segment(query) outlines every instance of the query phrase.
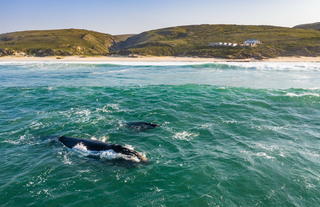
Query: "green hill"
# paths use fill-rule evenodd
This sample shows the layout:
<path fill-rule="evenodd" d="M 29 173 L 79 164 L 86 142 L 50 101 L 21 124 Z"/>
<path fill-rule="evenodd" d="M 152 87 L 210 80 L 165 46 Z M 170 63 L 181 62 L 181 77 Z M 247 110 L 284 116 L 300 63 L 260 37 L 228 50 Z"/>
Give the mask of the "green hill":
<path fill-rule="evenodd" d="M 133 36 L 135 34 L 122 34 L 120 35 L 113 35 L 114 38 L 116 42 L 119 42 L 127 40 L 128 38 Z"/>
<path fill-rule="evenodd" d="M 304 24 L 298 25 L 293 28 L 310 29 L 320 30 L 320 22 L 316 22 L 318 23 Z"/>
<path fill-rule="evenodd" d="M 209 57 L 232 58 L 255 58 L 259 59 L 263 58 L 283 56 L 320 56 L 320 31 L 307 29 L 266 26 L 226 25 L 193 25 L 189 26 L 180 26 L 154 30 L 135 35 L 110 35 L 92 31 L 76 29 L 28 31 L 9 33 L 0 35 L 0 56 L 11 55 L 52 56 L 83 55 L 91 56 L 98 55 L 143 55 L 166 56 L 190 56 Z M 263 43 L 253 47 L 245 46 L 241 43 L 248 39 L 257 39 Z M 238 44 L 235 47 L 222 45 L 218 46 L 213 43 L 224 42 Z"/>
<path fill-rule="evenodd" d="M 234 58 L 246 58 L 250 57 L 257 58 L 261 58 L 283 56 L 320 56 L 320 31 L 291 28 L 268 26 L 223 25 L 193 25 L 191 26 L 181 26 L 154 30 L 135 35 L 122 42 L 118 43 L 113 51 L 114 53 L 126 55 L 131 54 L 143 55 L 172 56 L 192 56 L 211 57 Z M 223 42 L 241 43 L 248 39 L 256 39 L 263 42 L 256 47 L 246 47 L 242 46 L 234 47 L 210 47 L 209 43 Z"/>
<path fill-rule="evenodd" d="M 109 49 L 117 40 L 111 35 L 92 31 L 77 29 L 64 29 L 62 30 L 53 30 L 31 31 L 26 31 L 2 34 L 0 36 L 0 56 L 3 55 L 24 54 L 34 56 L 46 56 L 59 55 L 63 56 L 70 55 L 109 55 Z"/>

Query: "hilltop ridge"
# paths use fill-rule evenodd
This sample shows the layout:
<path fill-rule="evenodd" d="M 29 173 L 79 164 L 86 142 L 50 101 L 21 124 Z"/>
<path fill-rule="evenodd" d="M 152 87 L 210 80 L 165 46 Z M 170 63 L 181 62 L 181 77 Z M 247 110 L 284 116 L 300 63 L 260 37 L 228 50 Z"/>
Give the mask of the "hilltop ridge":
<path fill-rule="evenodd" d="M 316 22 L 316 23 L 303 24 L 294 26 L 293 28 L 308 29 L 320 30 L 320 22 Z"/>
<path fill-rule="evenodd" d="M 54 56 L 83 55 L 107 55 L 110 53 L 109 49 L 117 40 L 113 35 L 86 30 L 78 29 L 63 29 L 61 30 L 41 30 L 25 31 L 2 34 L 0 36 L 0 55 L 19 55 L 42 56 Z"/>
<path fill-rule="evenodd" d="M 186 26 L 173 27 L 149 31 L 130 37 L 125 41 L 119 42 L 115 50 L 120 54 L 158 55 L 177 56 L 193 56 L 208 57 L 231 58 L 264 58 L 282 56 L 320 56 L 320 31 L 300 29 L 282 27 L 268 26 L 234 25 L 192 25 Z M 210 43 L 223 42 L 236 43 L 239 45 L 248 39 L 257 39 L 263 43 L 255 47 L 212 47 Z"/>
<path fill-rule="evenodd" d="M 12 55 L 33 56 L 71 56 L 75 55 L 94 56 L 101 55 L 106 56 L 115 55 L 136 56 L 134 55 L 151 56 L 176 56 L 211 57 L 236 59 L 253 58 L 259 59 L 283 56 L 320 56 L 320 31 L 307 29 L 270 26 L 240 25 L 194 25 L 171 27 L 148 31 L 134 35 L 114 35 L 85 30 L 75 29 L 53 30 L 28 31 L 9 33 L 0 35 L 0 56 Z M 261 43 L 253 46 L 246 46 L 242 43 L 249 39 L 254 39 Z"/>

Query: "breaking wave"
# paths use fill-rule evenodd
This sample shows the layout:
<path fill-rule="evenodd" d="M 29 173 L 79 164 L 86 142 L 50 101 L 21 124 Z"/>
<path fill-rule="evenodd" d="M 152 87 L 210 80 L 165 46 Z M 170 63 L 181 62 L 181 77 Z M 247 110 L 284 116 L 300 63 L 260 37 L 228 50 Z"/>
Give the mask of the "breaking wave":
<path fill-rule="evenodd" d="M 122 67 L 122 69 L 118 71 L 106 71 L 106 73 L 125 72 L 129 71 L 127 67 L 136 67 L 140 68 L 147 67 L 157 68 L 166 67 L 184 68 L 188 67 L 202 69 L 200 68 L 222 69 L 230 69 L 235 70 L 239 69 L 244 70 L 262 70 L 291 71 L 320 71 L 320 62 L 187 62 L 183 61 L 163 62 L 144 62 L 140 61 L 134 62 L 109 61 L 99 62 L 87 62 L 57 61 L 24 61 L 26 62 L 21 61 L 19 62 L 0 62 L 0 67 L 1 65 L 18 66 L 27 68 L 50 69 L 61 69 L 65 70 L 69 68 L 81 67 L 85 66 L 86 67 L 98 68 L 102 67 L 107 68 L 113 68 Z M 95 72 L 95 74 L 104 74 L 101 72 Z"/>

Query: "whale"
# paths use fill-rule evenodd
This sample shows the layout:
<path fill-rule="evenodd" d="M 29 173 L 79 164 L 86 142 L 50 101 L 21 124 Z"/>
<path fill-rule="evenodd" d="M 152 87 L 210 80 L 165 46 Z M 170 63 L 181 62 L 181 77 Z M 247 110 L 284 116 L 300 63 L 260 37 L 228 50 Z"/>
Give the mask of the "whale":
<path fill-rule="evenodd" d="M 144 163 L 148 161 L 148 160 L 145 155 L 141 153 L 134 150 L 133 148 L 116 144 L 111 144 L 100 141 L 87 139 L 77 138 L 65 136 L 59 136 L 58 141 L 62 143 L 65 147 L 76 150 L 83 154 L 85 154 L 90 157 L 94 157 L 104 159 L 102 158 L 109 159 L 118 159 L 130 161 L 135 162 L 140 162 Z"/>
<path fill-rule="evenodd" d="M 152 123 L 139 121 L 140 122 L 128 122 L 125 124 L 127 128 L 133 129 L 139 131 L 144 131 L 149 129 L 153 129 L 160 126 L 160 125 Z"/>

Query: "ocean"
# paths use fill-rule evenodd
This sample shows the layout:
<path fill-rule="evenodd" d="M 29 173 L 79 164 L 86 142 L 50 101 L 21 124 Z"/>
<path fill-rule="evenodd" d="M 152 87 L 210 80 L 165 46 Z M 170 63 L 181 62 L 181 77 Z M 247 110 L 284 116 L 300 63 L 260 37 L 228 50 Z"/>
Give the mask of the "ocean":
<path fill-rule="evenodd" d="M 87 207 L 94 206 L 134 206 L 189 207 L 215 206 L 223 207 L 242 206 L 246 207 L 257 206 L 320 206 L 320 63 L 235 63 L 178 63 L 143 63 L 107 63 L 1 62 L 0 67 L 0 207 L 41 206 Z M 50 137 L 63 135 L 97 140 L 124 145 L 130 145 L 147 156 L 149 163 L 130 163 L 109 159 L 92 159 L 67 148 Z M 129 130 L 124 124 L 131 121 L 145 121 L 160 124 L 158 128 L 142 131 Z"/>

